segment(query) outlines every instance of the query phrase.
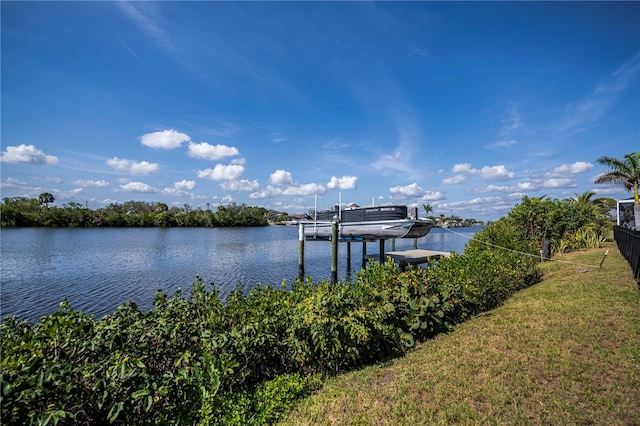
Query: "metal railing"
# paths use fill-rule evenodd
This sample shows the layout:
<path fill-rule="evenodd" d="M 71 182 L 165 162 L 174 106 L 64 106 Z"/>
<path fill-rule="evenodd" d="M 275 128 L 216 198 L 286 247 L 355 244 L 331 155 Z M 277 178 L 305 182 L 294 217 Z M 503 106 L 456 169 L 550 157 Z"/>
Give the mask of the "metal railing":
<path fill-rule="evenodd" d="M 618 226 L 614 227 L 614 238 L 621 253 L 629 263 L 632 269 L 635 279 L 638 280 L 640 286 L 640 231 L 636 231 Z"/>

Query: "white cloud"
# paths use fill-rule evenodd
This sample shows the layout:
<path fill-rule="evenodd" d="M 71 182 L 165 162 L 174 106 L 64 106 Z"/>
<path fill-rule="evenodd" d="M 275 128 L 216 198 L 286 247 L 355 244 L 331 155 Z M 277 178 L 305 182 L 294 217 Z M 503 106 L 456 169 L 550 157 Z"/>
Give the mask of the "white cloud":
<path fill-rule="evenodd" d="M 55 156 L 47 155 L 41 150 L 32 145 L 21 144 L 17 146 L 7 146 L 6 151 L 0 155 L 0 161 L 10 163 L 23 163 L 41 165 L 52 165 L 58 163 L 59 159 Z"/>
<path fill-rule="evenodd" d="M 315 183 L 308 183 L 310 184 L 292 185 L 286 188 L 275 187 L 271 185 L 261 191 L 257 191 L 249 195 L 251 199 L 261 199 L 268 198 L 280 195 L 306 197 L 314 195 L 320 195 L 326 193 L 327 189 L 324 185 Z"/>
<path fill-rule="evenodd" d="M 486 189 L 487 192 L 502 191 L 511 191 L 512 189 L 511 187 L 503 185 L 488 185 Z"/>
<path fill-rule="evenodd" d="M 72 182 L 72 184 L 84 187 L 89 187 L 104 188 L 109 187 L 110 184 L 107 181 L 103 180 L 96 180 L 98 181 L 90 180 L 76 180 Z"/>
<path fill-rule="evenodd" d="M 223 190 L 233 192 L 249 192 L 256 191 L 261 187 L 256 179 L 252 181 L 245 179 L 235 180 L 224 181 L 220 183 L 220 186 Z"/>
<path fill-rule="evenodd" d="M 157 163 L 150 163 L 146 161 L 137 162 L 133 160 L 121 159 L 114 157 L 114 158 L 107 160 L 106 164 L 112 167 L 116 170 L 121 172 L 128 173 L 134 175 L 145 175 L 158 172 L 159 166 Z"/>
<path fill-rule="evenodd" d="M 189 191 L 193 190 L 196 186 L 196 182 L 192 180 L 182 180 L 174 183 L 174 188 L 181 190 L 189 190 Z"/>
<path fill-rule="evenodd" d="M 212 145 L 206 142 L 196 143 L 190 142 L 188 148 L 188 155 L 194 158 L 201 158 L 215 161 L 225 157 L 234 156 L 239 155 L 239 151 L 237 148 L 219 144 L 217 145 Z"/>
<path fill-rule="evenodd" d="M 511 179 L 514 177 L 514 173 L 507 170 L 505 166 L 501 165 L 496 166 L 486 166 L 481 169 L 479 173 L 484 179 L 489 180 L 502 180 Z"/>
<path fill-rule="evenodd" d="M 478 188 L 470 190 L 471 193 L 478 194 L 486 193 L 491 192 L 505 192 L 522 191 L 526 191 L 530 192 L 532 191 L 536 191 L 540 188 L 532 182 L 522 182 L 524 183 L 519 183 L 514 186 L 500 185 L 489 185 L 484 188 Z"/>
<path fill-rule="evenodd" d="M 196 182 L 191 180 L 184 180 L 174 183 L 173 187 L 165 188 L 162 192 L 164 195 L 181 197 L 186 196 L 190 196 L 194 195 L 188 192 L 192 190 L 196 187 Z"/>
<path fill-rule="evenodd" d="M 413 183 L 405 186 L 398 186 L 390 188 L 389 190 L 392 194 L 401 196 L 406 197 L 412 197 L 421 196 L 425 192 L 417 183 Z"/>
<path fill-rule="evenodd" d="M 444 184 L 458 184 L 464 182 L 466 179 L 467 178 L 463 175 L 455 175 L 455 176 L 448 178 L 443 179 L 442 182 Z"/>
<path fill-rule="evenodd" d="M 443 199 L 444 197 L 442 193 L 438 191 L 436 192 L 425 190 L 416 183 L 413 183 L 408 185 L 402 186 L 391 187 L 389 190 L 391 194 L 391 198 L 403 200 L 409 199 L 413 199 L 417 201 L 434 201 Z"/>
<path fill-rule="evenodd" d="M 318 195 L 326 193 L 326 188 L 324 185 L 313 183 L 304 184 L 297 186 L 293 186 L 289 187 L 281 193 L 285 195 L 296 196 L 301 196 Z"/>
<path fill-rule="evenodd" d="M 9 188 L 21 186 L 26 184 L 28 183 L 14 178 L 8 177 L 5 182 L 1 183 L 1 187 L 5 187 Z"/>
<path fill-rule="evenodd" d="M 262 199 L 269 198 L 270 196 L 270 194 L 268 190 L 262 190 L 264 191 L 260 191 L 252 193 L 249 196 L 249 198 L 254 199 Z"/>
<path fill-rule="evenodd" d="M 137 182 L 133 181 L 135 182 L 130 182 L 126 184 L 120 185 L 120 188 L 124 191 L 129 192 L 146 193 L 151 193 L 157 191 L 152 187 L 147 184 L 141 182 Z"/>
<path fill-rule="evenodd" d="M 482 176 L 486 180 L 501 180 L 512 179 L 515 173 L 508 171 L 504 165 L 490 166 L 485 166 L 481 169 L 475 169 L 471 167 L 471 164 L 467 163 L 463 163 L 459 164 L 455 164 L 452 169 L 452 172 L 458 174 L 470 174 Z M 446 183 L 458 183 L 454 181 L 461 179 L 458 176 L 453 178 L 448 178 L 452 181 Z"/>
<path fill-rule="evenodd" d="M 469 163 L 462 163 L 460 164 L 455 164 L 452 169 L 452 172 L 457 174 L 462 173 L 473 173 L 474 171 Z"/>
<path fill-rule="evenodd" d="M 178 132 L 172 129 L 149 133 L 139 137 L 140 141 L 143 145 L 158 149 L 172 149 L 180 147 L 182 143 L 190 141 L 190 137 L 186 134 Z"/>
<path fill-rule="evenodd" d="M 579 161 L 572 164 L 563 164 L 553 169 L 548 175 L 555 175 L 578 174 L 583 173 L 593 168 L 594 166 L 593 164 L 586 162 Z"/>
<path fill-rule="evenodd" d="M 354 176 L 345 176 L 338 178 L 332 175 L 331 181 L 327 184 L 327 188 L 332 189 L 348 190 L 349 189 L 356 189 L 357 183 L 358 178 Z"/>
<path fill-rule="evenodd" d="M 568 188 L 577 186 L 573 179 L 567 178 L 552 178 L 544 181 L 542 186 L 545 188 Z"/>
<path fill-rule="evenodd" d="M 523 182 L 517 184 L 517 189 L 525 191 L 525 190 L 532 191 L 536 190 L 538 189 L 534 183 L 530 182 Z"/>
<path fill-rule="evenodd" d="M 295 183 L 291 173 L 288 171 L 278 169 L 270 175 L 270 183 L 276 185 L 294 185 Z"/>
<path fill-rule="evenodd" d="M 52 191 L 58 200 L 73 200 L 84 192 L 83 188 L 76 188 L 66 191 L 56 190 L 52 190 Z"/>
<path fill-rule="evenodd" d="M 217 164 L 213 169 L 209 168 L 210 169 L 201 170 L 196 173 L 199 178 L 204 178 L 212 180 L 220 181 L 229 180 L 235 180 L 239 178 L 245 170 L 244 166 L 235 164 L 229 165 Z"/>

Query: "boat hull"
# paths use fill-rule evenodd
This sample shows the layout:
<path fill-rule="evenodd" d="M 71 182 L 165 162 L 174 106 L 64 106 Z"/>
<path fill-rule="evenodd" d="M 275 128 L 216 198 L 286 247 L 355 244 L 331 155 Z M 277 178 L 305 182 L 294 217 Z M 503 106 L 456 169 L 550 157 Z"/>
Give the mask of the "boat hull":
<path fill-rule="evenodd" d="M 398 220 L 391 220 L 356 222 L 338 222 L 338 239 L 344 241 L 371 241 L 383 239 L 402 238 L 419 238 L 427 235 L 433 226 L 433 221 L 417 219 L 402 219 Z M 331 240 L 333 221 L 309 221 L 304 224 L 304 235 L 306 240 Z"/>

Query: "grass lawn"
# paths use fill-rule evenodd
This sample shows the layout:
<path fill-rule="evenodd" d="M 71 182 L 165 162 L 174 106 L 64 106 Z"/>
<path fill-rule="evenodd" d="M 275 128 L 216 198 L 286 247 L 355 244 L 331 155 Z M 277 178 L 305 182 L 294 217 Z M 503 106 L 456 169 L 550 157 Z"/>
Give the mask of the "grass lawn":
<path fill-rule="evenodd" d="M 628 265 L 613 243 L 604 248 L 577 252 L 553 257 L 561 262 L 548 262 L 540 266 L 545 274 L 542 282 L 516 294 L 501 307 L 458 325 L 455 330 L 423 343 L 403 358 L 329 379 L 322 389 L 300 403 L 282 424 L 371 425 L 431 425 L 435 424 L 562 425 L 640 425 L 640 292 Z M 606 248 L 610 250 L 602 268 L 598 268 Z"/>

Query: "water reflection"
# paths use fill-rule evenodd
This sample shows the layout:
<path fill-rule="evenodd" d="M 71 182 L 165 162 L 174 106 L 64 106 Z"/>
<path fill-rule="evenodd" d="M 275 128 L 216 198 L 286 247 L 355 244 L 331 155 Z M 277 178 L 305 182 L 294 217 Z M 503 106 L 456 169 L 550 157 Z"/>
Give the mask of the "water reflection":
<path fill-rule="evenodd" d="M 198 273 L 206 283 L 214 283 L 224 298 L 241 283 L 247 288 L 260 284 L 279 285 L 284 281 L 295 281 L 298 271 L 298 228 L 273 226 L 261 228 L 215 229 L 141 228 L 75 229 L 27 228 L 2 230 L 0 263 L 1 315 L 14 314 L 34 320 L 42 315 L 53 313 L 66 296 L 73 307 L 100 317 L 115 310 L 123 301 L 133 301 L 145 310 L 151 308 L 154 292 L 159 289 L 173 295 L 178 288 L 188 290 Z M 419 248 L 462 252 L 467 241 L 479 228 L 456 229 L 454 233 L 437 228 L 418 241 Z M 330 244 L 326 242 L 306 242 L 305 247 L 305 273 L 315 279 L 328 279 L 330 275 Z M 360 268 L 362 257 L 362 243 L 351 245 L 351 268 L 354 273 Z M 346 278 L 346 243 L 339 245 L 338 277 Z M 396 250 L 413 249 L 413 240 L 396 240 Z M 367 254 L 378 253 L 378 243 L 368 243 Z M 387 241 L 386 250 L 391 250 L 391 244 Z"/>

